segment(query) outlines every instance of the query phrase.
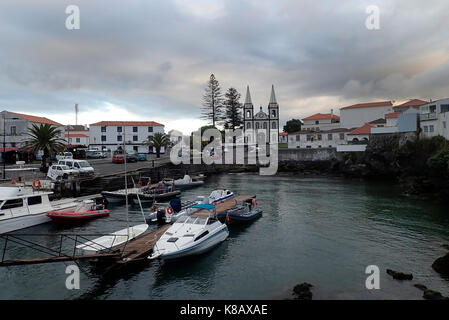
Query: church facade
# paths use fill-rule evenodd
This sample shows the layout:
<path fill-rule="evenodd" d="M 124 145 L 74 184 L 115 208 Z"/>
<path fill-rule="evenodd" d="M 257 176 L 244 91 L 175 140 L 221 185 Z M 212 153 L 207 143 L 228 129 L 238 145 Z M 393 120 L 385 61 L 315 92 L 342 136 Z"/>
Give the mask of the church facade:
<path fill-rule="evenodd" d="M 279 106 L 277 102 L 274 89 L 274 85 L 272 85 L 271 93 L 268 108 L 268 113 L 266 113 L 262 110 L 262 106 L 260 106 L 260 110 L 256 113 L 255 113 L 248 85 L 246 95 L 244 106 L 244 129 L 245 143 L 250 144 L 278 143 L 279 137 Z"/>

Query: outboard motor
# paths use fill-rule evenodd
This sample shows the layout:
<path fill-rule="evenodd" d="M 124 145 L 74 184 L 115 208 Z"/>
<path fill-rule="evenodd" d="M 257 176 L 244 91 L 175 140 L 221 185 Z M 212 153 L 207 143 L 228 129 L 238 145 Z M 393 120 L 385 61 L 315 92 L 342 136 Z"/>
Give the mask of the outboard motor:
<path fill-rule="evenodd" d="M 165 222 L 165 209 L 158 209 L 156 217 L 157 217 L 157 223 L 160 224 L 166 223 Z"/>

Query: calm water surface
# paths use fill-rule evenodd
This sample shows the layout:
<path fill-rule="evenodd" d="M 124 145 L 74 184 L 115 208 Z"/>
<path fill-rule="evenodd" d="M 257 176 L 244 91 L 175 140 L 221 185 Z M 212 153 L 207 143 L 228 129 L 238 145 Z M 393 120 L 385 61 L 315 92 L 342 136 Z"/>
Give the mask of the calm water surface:
<path fill-rule="evenodd" d="M 196 258 L 174 263 L 149 262 L 117 275 L 102 277 L 104 270 L 96 271 L 86 262 L 79 263 L 82 268 L 80 290 L 67 290 L 65 269 L 70 263 L 60 263 L 0 268 L 0 299 L 69 299 L 78 298 L 101 299 L 276 299 L 286 297 L 295 284 L 306 281 L 314 285 L 314 299 L 421 299 L 422 292 L 412 286 L 416 283 L 420 283 L 449 296 L 449 281 L 443 279 L 431 269 L 431 263 L 446 252 L 442 245 L 449 242 L 449 213 L 446 208 L 402 197 L 394 186 L 385 184 L 357 182 L 334 178 L 267 177 L 245 174 L 228 174 L 210 177 L 202 187 L 183 192 L 184 200 L 196 195 L 208 195 L 213 188 L 228 188 L 237 193 L 255 193 L 259 204 L 263 209 L 263 217 L 248 226 L 230 226 L 230 237 L 212 251 Z M 110 217 L 94 220 L 67 229 L 50 223 L 19 231 L 23 233 L 102 233 L 113 232 L 126 227 L 125 205 L 110 206 Z M 381 269 L 380 290 L 365 290 L 365 267 L 374 264 Z M 392 280 L 385 272 L 386 268 L 413 273 L 415 280 L 403 282 Z M 138 206 L 130 206 L 130 224 L 142 224 L 142 217 Z M 28 249 L 9 250 L 10 258 L 31 254 Z M 39 240 L 47 245 L 60 246 L 56 235 Z"/>

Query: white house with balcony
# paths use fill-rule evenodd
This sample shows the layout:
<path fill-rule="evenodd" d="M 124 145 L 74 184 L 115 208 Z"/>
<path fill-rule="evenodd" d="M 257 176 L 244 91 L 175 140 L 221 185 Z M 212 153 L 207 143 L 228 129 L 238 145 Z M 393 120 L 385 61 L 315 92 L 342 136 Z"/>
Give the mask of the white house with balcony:
<path fill-rule="evenodd" d="M 351 130 L 343 128 L 334 128 L 336 129 L 315 131 L 309 130 L 303 130 L 296 132 L 288 134 L 288 148 L 334 148 L 340 145 L 347 144 L 347 133 L 351 131 Z"/>
<path fill-rule="evenodd" d="M 340 127 L 340 117 L 333 114 L 333 110 L 330 111 L 332 112 L 327 114 L 319 113 L 313 115 L 302 119 L 303 125 L 302 123 L 301 129 L 304 130 L 322 131 L 335 129 Z"/>
<path fill-rule="evenodd" d="M 101 121 L 90 125 L 89 135 L 91 147 L 98 147 L 102 150 L 106 148 L 112 151 L 116 151 L 118 149 L 123 149 L 124 144 L 127 152 L 135 151 L 141 153 L 156 153 L 155 148 L 152 147 L 145 144 L 148 138 L 156 133 L 164 133 L 164 125 L 153 121 Z M 162 148 L 161 153 L 165 152 L 164 148 Z"/>
<path fill-rule="evenodd" d="M 386 114 L 393 112 L 393 106 L 391 101 L 383 101 L 379 102 L 362 103 L 340 108 L 340 120 L 342 128 L 358 128 L 362 126 L 366 123 L 382 118 L 385 119 Z"/>
<path fill-rule="evenodd" d="M 435 136 L 440 135 L 449 140 L 449 98 L 446 98 L 431 102 L 420 106 L 419 115 L 421 132 L 421 136 L 426 137 L 431 137 Z"/>

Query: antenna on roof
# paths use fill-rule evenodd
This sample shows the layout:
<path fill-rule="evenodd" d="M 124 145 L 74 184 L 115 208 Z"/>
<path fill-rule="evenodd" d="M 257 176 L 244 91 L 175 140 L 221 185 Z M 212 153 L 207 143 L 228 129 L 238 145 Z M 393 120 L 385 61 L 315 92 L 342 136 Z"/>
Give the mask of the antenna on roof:
<path fill-rule="evenodd" d="M 78 104 L 75 104 L 75 108 L 76 118 L 75 125 L 77 125 L 78 117 Z"/>

